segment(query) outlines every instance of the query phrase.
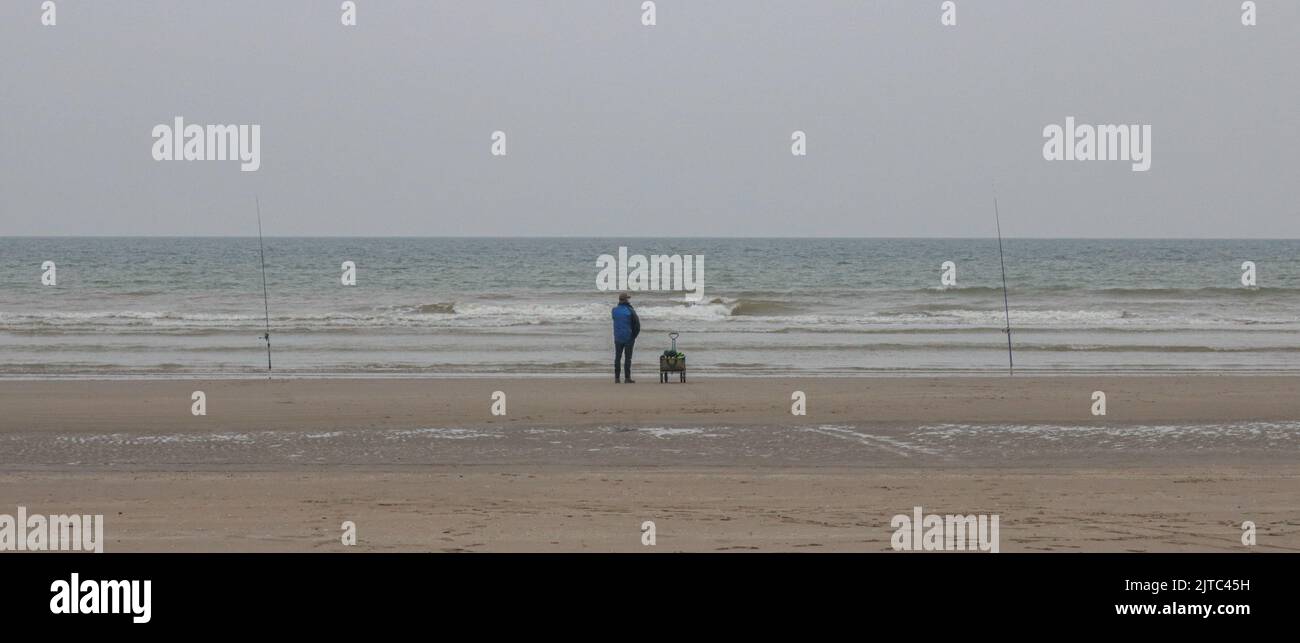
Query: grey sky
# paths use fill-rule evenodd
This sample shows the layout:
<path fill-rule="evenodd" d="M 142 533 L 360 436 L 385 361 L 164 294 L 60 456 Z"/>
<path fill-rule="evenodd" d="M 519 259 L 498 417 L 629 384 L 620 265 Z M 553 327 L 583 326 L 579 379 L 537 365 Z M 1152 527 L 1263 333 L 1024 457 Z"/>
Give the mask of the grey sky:
<path fill-rule="evenodd" d="M 245 235 L 254 233 L 253 194 L 260 194 L 268 235 L 988 236 L 991 232 L 991 184 L 996 181 L 1007 235 L 1048 237 L 1300 237 L 1297 152 L 1300 148 L 1300 2 L 1259 0 L 1259 26 L 1242 27 L 1240 1 L 958 0 L 957 27 L 939 25 L 940 0 L 853 1 L 658 0 L 658 26 L 640 25 L 641 0 L 592 0 L 435 2 L 359 0 L 359 26 L 342 27 L 338 1 L 58 1 L 58 26 L 40 26 L 40 0 L 5 0 L 0 12 L 0 235 Z M 1049 162 L 1042 160 L 1042 128 L 1072 115 L 1084 123 L 1151 123 L 1153 168 L 1141 174 L 1122 162 Z M 155 162 L 151 129 L 179 115 L 192 123 L 256 123 L 262 125 L 261 170 L 245 173 L 233 162 Z M 509 156 L 490 157 L 490 133 L 507 132 Z M 808 132 L 808 157 L 791 157 L 790 134 Z"/>

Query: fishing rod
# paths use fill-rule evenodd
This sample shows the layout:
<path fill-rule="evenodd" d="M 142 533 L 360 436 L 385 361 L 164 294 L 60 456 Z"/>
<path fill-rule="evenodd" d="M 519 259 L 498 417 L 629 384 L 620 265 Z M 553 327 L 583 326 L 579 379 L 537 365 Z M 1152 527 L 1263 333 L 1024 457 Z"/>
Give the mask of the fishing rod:
<path fill-rule="evenodd" d="M 1007 292 L 1007 287 L 1005 265 L 1002 240 L 1000 229 L 1000 216 L 998 209 L 997 198 L 995 194 L 994 198 L 995 212 L 995 220 L 997 227 L 998 242 L 1003 288 L 1004 302 L 1004 309 L 1006 324 L 1004 331 L 1007 335 L 1007 339 L 1009 370 L 1009 376 L 1014 376 L 1014 364 L 1012 352 L 1011 326 L 1009 316 L 1009 302 Z"/>
<path fill-rule="evenodd" d="M 269 328 L 269 295 L 267 287 L 264 248 L 262 234 L 262 229 L 260 211 L 260 198 L 255 195 L 255 201 L 257 208 L 259 240 L 259 249 L 261 260 L 262 279 L 264 290 L 265 333 L 261 338 L 265 340 L 267 350 L 268 380 L 271 380 L 272 369 L 271 346 Z"/>

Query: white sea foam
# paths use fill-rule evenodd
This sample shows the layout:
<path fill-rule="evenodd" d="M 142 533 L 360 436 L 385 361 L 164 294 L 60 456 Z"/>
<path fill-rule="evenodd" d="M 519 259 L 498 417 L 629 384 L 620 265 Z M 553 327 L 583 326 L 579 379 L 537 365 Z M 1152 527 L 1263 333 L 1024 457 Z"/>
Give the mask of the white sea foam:
<path fill-rule="evenodd" d="M 894 454 L 909 457 L 916 454 L 935 455 L 935 451 L 915 444 L 909 441 L 890 436 L 866 433 L 862 428 L 834 425 L 822 425 L 815 427 L 805 427 L 804 431 L 816 433 L 853 441 L 863 445 L 884 450 Z"/>
<path fill-rule="evenodd" d="M 652 427 L 638 429 L 638 431 L 647 433 L 658 439 L 664 439 L 673 437 L 697 435 L 704 435 L 706 430 L 698 428 L 674 428 Z"/>
<path fill-rule="evenodd" d="M 408 328 L 465 328 L 608 323 L 610 306 L 603 303 L 518 303 L 512 304 L 452 303 L 452 312 L 422 313 L 399 310 L 379 310 L 369 313 L 336 311 L 272 316 L 273 328 L 308 330 Z M 727 330 L 745 330 L 744 324 L 759 330 L 776 323 L 782 327 L 831 330 L 858 327 L 928 328 L 939 329 L 948 327 L 999 328 L 1006 324 L 1002 310 L 948 309 L 936 311 L 859 313 L 852 310 L 782 314 L 736 313 L 736 301 L 715 301 L 698 304 L 642 305 L 636 309 L 643 321 L 656 322 L 726 323 Z M 233 313 L 200 313 L 168 311 L 56 311 L 22 312 L 4 311 L 0 313 L 0 330 L 15 332 L 73 331 L 127 332 L 152 329 L 229 330 L 256 328 L 266 322 L 261 315 Z M 1235 310 L 1231 315 L 1204 317 L 1189 312 L 1135 313 L 1128 309 L 1022 309 L 1015 310 L 1014 323 L 1018 328 L 1117 328 L 1173 330 L 1271 325 L 1280 330 L 1300 330 L 1300 323 L 1288 313 L 1270 314 Z"/>

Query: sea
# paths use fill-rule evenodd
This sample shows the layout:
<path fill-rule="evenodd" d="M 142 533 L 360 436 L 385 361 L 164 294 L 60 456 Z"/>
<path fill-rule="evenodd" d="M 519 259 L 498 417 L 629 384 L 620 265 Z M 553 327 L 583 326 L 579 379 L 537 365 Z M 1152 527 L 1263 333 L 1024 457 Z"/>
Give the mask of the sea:
<path fill-rule="evenodd" d="M 1293 373 L 1300 369 L 1300 240 L 1182 240 L 1004 239 L 1006 295 L 997 239 L 629 238 L 265 238 L 265 291 L 258 238 L 0 237 L 0 378 L 264 377 L 267 373 L 266 331 L 268 312 L 273 373 L 283 377 L 402 376 L 608 376 L 612 368 L 611 310 L 618 292 L 597 288 L 600 255 L 703 255 L 702 300 L 691 302 L 680 292 L 631 292 L 643 326 L 634 353 L 635 370 L 651 376 L 673 333 L 692 373 L 709 376 L 997 375 L 1009 371 L 1007 318 L 1016 373 Z M 356 264 L 356 285 L 342 284 L 343 262 Z M 1253 265 L 1254 285 L 1243 284 L 1244 263 Z M 955 283 L 944 284 L 945 267 Z"/>

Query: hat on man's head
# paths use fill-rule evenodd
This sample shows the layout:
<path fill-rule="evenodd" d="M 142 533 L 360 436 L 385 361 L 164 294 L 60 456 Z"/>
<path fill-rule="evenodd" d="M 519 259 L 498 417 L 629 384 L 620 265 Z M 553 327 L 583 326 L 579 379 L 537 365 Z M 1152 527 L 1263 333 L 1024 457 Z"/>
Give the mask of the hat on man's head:
<path fill-rule="evenodd" d="M 629 293 L 625 292 L 624 292 L 620 294 L 618 298 L 620 302 L 629 301 L 630 297 Z"/>

